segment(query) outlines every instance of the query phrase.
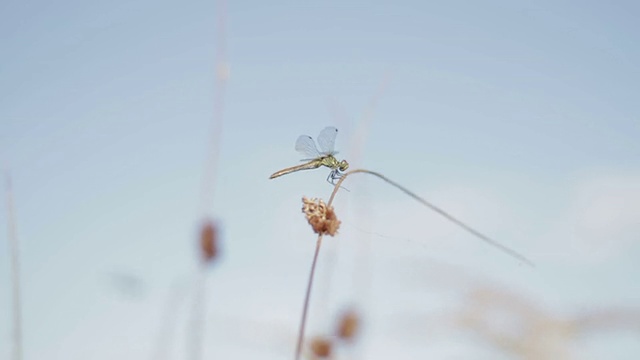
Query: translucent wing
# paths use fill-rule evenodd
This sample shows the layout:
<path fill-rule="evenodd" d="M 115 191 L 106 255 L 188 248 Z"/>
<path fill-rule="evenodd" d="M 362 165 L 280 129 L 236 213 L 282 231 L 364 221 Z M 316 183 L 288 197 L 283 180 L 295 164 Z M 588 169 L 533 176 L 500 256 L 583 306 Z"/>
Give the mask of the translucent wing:
<path fill-rule="evenodd" d="M 317 139 L 320 150 L 323 154 L 334 154 L 335 140 L 338 132 L 337 128 L 329 126 L 323 129 L 320 133 Z"/>
<path fill-rule="evenodd" d="M 308 160 L 315 159 L 321 156 L 321 155 L 316 146 L 314 140 L 310 136 L 306 135 L 300 135 L 297 140 L 295 147 L 296 151 L 301 153 L 306 157 L 302 160 Z"/>

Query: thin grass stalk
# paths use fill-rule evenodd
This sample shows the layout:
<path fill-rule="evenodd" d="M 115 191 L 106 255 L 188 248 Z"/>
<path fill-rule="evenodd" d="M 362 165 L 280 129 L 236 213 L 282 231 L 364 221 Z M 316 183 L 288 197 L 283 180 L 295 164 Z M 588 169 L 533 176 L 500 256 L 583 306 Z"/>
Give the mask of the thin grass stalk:
<path fill-rule="evenodd" d="M 315 270 L 320 249 L 323 237 L 323 234 L 319 234 L 317 239 L 315 251 L 312 263 L 307 287 L 306 292 L 300 326 L 299 329 L 297 344 L 296 348 L 295 359 L 299 360 L 302 352 L 302 348 L 304 340 L 304 336 L 309 305 L 311 292 L 314 278 Z"/>
<path fill-rule="evenodd" d="M 384 181 L 400 190 L 409 196 L 465 230 L 490 245 L 532 267 L 535 267 L 534 263 L 519 253 L 503 245 L 483 234 L 436 206 L 427 201 L 399 184 L 376 172 L 363 169 L 356 169 L 346 173 L 340 178 L 336 184 L 329 200 L 326 206 L 330 207 L 342 183 L 349 175 L 357 173 L 364 173 L 376 176 Z"/>
<path fill-rule="evenodd" d="M 213 120 L 211 123 L 211 129 L 204 174 L 201 187 L 201 214 L 210 214 L 210 207 L 213 202 L 216 187 L 217 175 L 217 171 L 220 155 L 220 149 L 221 135 L 223 131 L 223 126 L 226 85 L 229 78 L 229 67 L 226 55 L 226 35 L 227 13 L 227 4 L 226 0 L 218 0 L 215 2 L 217 14 L 216 16 L 215 61 L 215 77 L 213 103 Z"/>
<path fill-rule="evenodd" d="M 212 218 L 210 208 L 213 203 L 217 182 L 217 172 L 220 155 L 220 145 L 223 126 L 226 85 L 229 78 L 229 68 L 226 53 L 227 0 L 217 0 L 214 5 L 217 12 L 216 16 L 215 51 L 215 77 L 213 103 L 213 118 L 203 179 L 201 190 L 201 212 L 204 218 Z M 192 348 L 190 352 L 193 360 L 201 360 L 204 347 L 202 340 L 205 329 L 206 301 L 205 280 L 207 267 L 203 264 L 198 270 L 196 289 L 193 312 L 192 333 L 193 338 L 190 343 Z"/>
<path fill-rule="evenodd" d="M 204 347 L 203 339 L 205 333 L 206 311 L 205 303 L 206 299 L 206 264 L 200 264 L 196 276 L 195 292 L 193 300 L 192 317 L 193 315 L 191 332 L 188 334 L 189 338 L 187 339 L 190 343 L 190 359 L 194 360 L 198 360 L 202 359 Z"/>
<path fill-rule="evenodd" d="M 7 223 L 8 239 L 10 250 L 12 288 L 13 292 L 12 300 L 13 342 L 13 347 L 12 358 L 15 360 L 21 360 L 23 356 L 22 339 L 22 323 L 21 296 L 20 277 L 19 254 L 19 246 L 16 231 L 15 211 L 13 201 L 13 196 L 11 178 L 8 172 L 5 175 L 5 184 L 7 215 Z"/>
<path fill-rule="evenodd" d="M 169 356 L 172 352 L 172 339 L 175 331 L 177 320 L 177 314 L 180 303 L 182 299 L 182 288 L 176 281 L 170 290 L 168 301 L 164 310 L 162 320 L 159 325 L 154 347 L 154 351 L 150 359 L 153 360 L 161 360 L 171 358 Z"/>

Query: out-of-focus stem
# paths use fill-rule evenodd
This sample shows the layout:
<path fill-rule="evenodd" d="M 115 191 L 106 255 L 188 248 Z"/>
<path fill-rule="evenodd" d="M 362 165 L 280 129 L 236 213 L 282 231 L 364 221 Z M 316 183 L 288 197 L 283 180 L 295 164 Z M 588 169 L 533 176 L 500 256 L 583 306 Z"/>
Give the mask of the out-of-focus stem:
<path fill-rule="evenodd" d="M 8 171 L 5 175 L 5 183 L 7 214 L 7 224 L 8 238 L 10 250 L 11 268 L 11 274 L 13 293 L 13 307 L 12 311 L 13 319 L 13 360 L 21 360 L 23 355 L 22 346 L 21 292 L 20 287 L 19 247 L 16 231 L 16 224 L 11 179 Z"/>

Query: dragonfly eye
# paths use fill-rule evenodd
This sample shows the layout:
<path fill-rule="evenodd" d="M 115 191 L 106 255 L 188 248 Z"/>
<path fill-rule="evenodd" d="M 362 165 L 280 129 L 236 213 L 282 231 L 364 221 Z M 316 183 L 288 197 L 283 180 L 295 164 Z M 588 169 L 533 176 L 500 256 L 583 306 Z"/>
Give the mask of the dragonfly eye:
<path fill-rule="evenodd" d="M 346 160 L 342 160 L 339 165 L 339 170 L 343 172 L 348 169 L 349 165 L 347 161 Z"/>

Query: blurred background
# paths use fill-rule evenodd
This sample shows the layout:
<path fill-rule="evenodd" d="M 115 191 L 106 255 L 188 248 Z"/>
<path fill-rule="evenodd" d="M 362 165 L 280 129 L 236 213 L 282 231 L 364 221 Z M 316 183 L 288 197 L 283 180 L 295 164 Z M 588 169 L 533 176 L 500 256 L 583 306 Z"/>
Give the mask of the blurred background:
<path fill-rule="evenodd" d="M 636 2 L 553 1 L 539 2 L 484 1 L 426 2 L 415 1 L 217 2 L 118 1 L 0 2 L 0 166 L 12 179 L 19 257 L 24 359 L 194 359 L 194 339 L 201 335 L 202 359 L 292 359 L 316 237 L 300 212 L 302 196 L 328 198 L 333 188 L 325 180 L 329 170 L 317 169 L 268 180 L 270 173 L 300 163 L 293 144 L 301 133 L 315 137 L 324 126 L 336 126 L 338 158 L 388 176 L 535 263 L 533 268 L 480 241 L 378 179 L 358 174 L 346 180 L 333 205 L 342 225 L 338 236 L 324 238 L 313 290 L 307 336 L 331 334 L 341 311 L 355 308 L 362 320 L 356 340 L 336 347 L 336 359 L 636 359 L 640 353 L 640 142 L 640 45 L 639 6 Z M 9 193 L 3 191 L 0 213 L 0 359 L 14 359 L 11 253 L 7 228 Z M 203 270 L 197 244 L 200 222 L 210 213 L 219 229 L 220 255 Z M 194 298 L 203 297 L 203 312 L 194 312 Z M 195 337 L 193 322 L 200 322 L 202 333 Z M 217 161 L 211 161 L 212 148 L 219 150 Z M 205 177 L 207 163 L 215 173 Z"/>

